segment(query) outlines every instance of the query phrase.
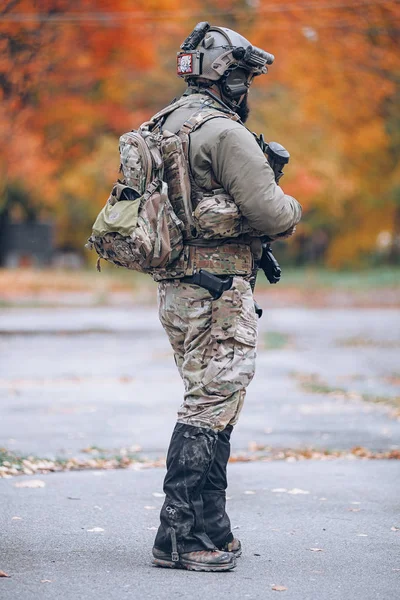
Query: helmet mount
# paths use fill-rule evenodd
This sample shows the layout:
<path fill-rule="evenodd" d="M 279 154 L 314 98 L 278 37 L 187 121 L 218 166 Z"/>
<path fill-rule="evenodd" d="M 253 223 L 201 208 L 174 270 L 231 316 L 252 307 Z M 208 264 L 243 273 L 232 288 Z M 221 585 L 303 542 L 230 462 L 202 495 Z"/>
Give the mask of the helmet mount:
<path fill-rule="evenodd" d="M 211 86 L 218 81 L 226 87 L 225 95 L 239 97 L 246 92 L 254 76 L 267 73 L 267 66 L 273 63 L 274 59 L 273 55 L 259 48 L 252 46 L 248 40 L 234 31 L 226 28 L 212 26 L 207 22 L 199 22 L 190 35 L 185 39 L 177 56 L 177 74 L 190 84 L 199 78 L 199 82 L 209 81 Z"/>

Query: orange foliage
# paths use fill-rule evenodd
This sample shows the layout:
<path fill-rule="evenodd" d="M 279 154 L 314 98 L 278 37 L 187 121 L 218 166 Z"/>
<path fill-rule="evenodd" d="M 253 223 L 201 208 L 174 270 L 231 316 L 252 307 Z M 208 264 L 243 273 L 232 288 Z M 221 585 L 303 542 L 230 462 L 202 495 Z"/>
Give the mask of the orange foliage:
<path fill-rule="evenodd" d="M 80 248 L 94 216 L 116 175 L 118 135 L 148 118 L 185 88 L 175 76 L 175 53 L 183 39 L 200 19 L 235 29 L 277 57 L 267 77 L 257 80 L 251 91 L 252 115 L 248 126 L 286 145 L 292 155 L 282 187 L 300 199 L 305 208 L 304 232 L 323 227 L 329 237 L 328 263 L 338 267 L 373 251 L 379 231 L 386 230 L 400 237 L 400 51 L 400 4 L 393 0 L 322 0 L 318 3 L 307 0 L 276 2 L 269 0 L 194 0 L 185 7 L 176 0 L 39 0 L 4 0 L 0 8 L 0 132 L 3 142 L 0 148 L 0 199 L 7 187 L 22 186 L 33 204 L 50 206 L 58 220 L 59 242 Z"/>

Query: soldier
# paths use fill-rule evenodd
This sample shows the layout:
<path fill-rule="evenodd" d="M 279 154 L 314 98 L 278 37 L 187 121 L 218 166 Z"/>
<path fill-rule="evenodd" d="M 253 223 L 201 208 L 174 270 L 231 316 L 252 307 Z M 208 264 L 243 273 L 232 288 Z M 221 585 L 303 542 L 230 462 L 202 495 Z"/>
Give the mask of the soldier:
<path fill-rule="evenodd" d="M 154 565 L 204 571 L 223 571 L 233 569 L 241 552 L 241 544 L 232 534 L 230 521 L 225 509 L 227 481 L 226 470 L 230 452 L 230 436 L 243 404 L 246 388 L 254 376 L 257 338 L 257 320 L 250 281 L 255 256 L 260 248 L 259 240 L 246 234 L 229 237 L 229 231 L 216 236 L 200 237 L 187 241 L 191 274 L 179 279 L 165 279 L 159 283 L 159 314 L 172 346 L 176 364 L 185 386 L 185 393 L 167 455 L 167 472 L 164 483 L 165 501 L 160 514 L 160 523 L 153 549 Z M 202 111 L 213 111 L 213 115 L 190 133 L 189 164 L 194 208 L 200 198 L 230 195 L 241 220 L 261 235 L 285 237 L 292 234 L 301 217 L 301 206 L 277 185 L 271 168 L 254 137 L 244 125 L 249 113 L 247 101 L 249 88 L 254 78 L 267 72 L 267 65 L 274 61 L 273 55 L 251 46 L 248 40 L 232 30 L 200 23 L 184 43 L 178 55 L 178 75 L 186 80 L 188 87 L 176 109 L 168 115 L 162 126 L 163 130 L 175 133 L 191 120 L 201 119 Z M 229 287 L 221 295 L 209 293 L 196 276 L 201 268 L 215 275 Z M 215 205 L 221 206 L 222 223 L 224 202 Z"/>

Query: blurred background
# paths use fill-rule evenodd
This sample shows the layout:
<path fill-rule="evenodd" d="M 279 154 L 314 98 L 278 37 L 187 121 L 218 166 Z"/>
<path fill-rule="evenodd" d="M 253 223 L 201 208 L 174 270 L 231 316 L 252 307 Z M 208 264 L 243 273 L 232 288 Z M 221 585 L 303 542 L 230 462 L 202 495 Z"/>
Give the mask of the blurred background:
<path fill-rule="evenodd" d="M 19 266 L 18 285 L 31 285 L 28 272 L 38 267 L 76 270 L 95 265 L 95 258 L 83 248 L 92 224 L 119 172 L 118 139 L 123 132 L 135 127 L 183 92 L 185 84 L 175 74 L 177 49 L 199 20 L 238 30 L 254 44 L 276 55 L 268 74 L 252 85 L 250 129 L 284 145 L 292 155 L 282 185 L 286 192 L 298 198 L 304 208 L 303 220 L 294 239 L 275 248 L 290 277 L 302 270 L 328 273 L 335 269 L 331 283 L 341 281 L 337 271 L 374 272 L 376 285 L 398 283 L 397 268 L 400 258 L 400 4 L 392 0 L 286 0 L 205 0 L 188 4 L 168 0 L 2 0 L 0 14 L 0 266 L 12 270 L 10 275 L 2 271 L 3 291 L 12 287 Z M 44 282 L 50 287 L 56 281 L 52 277 Z M 126 280 L 127 275 L 118 272 L 117 279 Z"/>
<path fill-rule="evenodd" d="M 353 598 L 398 598 L 398 470 L 400 455 L 400 8 L 399 0 L 20 0 L 0 0 L 0 479 L 86 469 L 136 468 L 162 464 L 183 392 L 168 340 L 158 320 L 155 284 L 150 277 L 102 263 L 102 273 L 95 271 L 96 256 L 84 247 L 94 221 L 119 173 L 118 136 L 142 123 L 184 91 L 184 82 L 176 76 L 176 52 L 199 21 L 230 27 L 276 57 L 267 75 L 257 79 L 250 90 L 250 129 L 284 145 L 292 153 L 281 186 L 304 206 L 303 218 L 293 239 L 272 245 L 284 273 L 280 285 L 270 285 L 260 275 L 255 296 L 264 310 L 259 329 L 257 373 L 249 390 L 233 442 L 233 464 L 232 511 L 245 546 L 259 531 L 252 571 L 263 599 L 271 581 L 288 583 L 291 597 L 337 598 L 350 588 Z M 48 487 L 44 490 L 14 490 L 14 480 L 2 482 L 5 553 L 1 567 L 12 576 L 9 598 L 19 598 L 44 583 L 50 597 L 125 598 L 134 565 L 135 586 L 141 589 L 141 551 L 131 551 L 133 540 L 145 540 L 150 550 L 161 502 L 162 471 L 154 469 L 144 488 L 128 472 L 123 490 L 110 472 L 101 480 L 71 478 L 23 483 L 17 487 Z M 171 584 L 153 576 L 158 597 L 171 597 Z M 85 529 L 106 536 L 86 552 Z M 235 588 L 252 592 L 247 579 Z M 109 544 L 114 546 L 110 576 Z M 121 519 L 121 531 L 110 518 Z"/>

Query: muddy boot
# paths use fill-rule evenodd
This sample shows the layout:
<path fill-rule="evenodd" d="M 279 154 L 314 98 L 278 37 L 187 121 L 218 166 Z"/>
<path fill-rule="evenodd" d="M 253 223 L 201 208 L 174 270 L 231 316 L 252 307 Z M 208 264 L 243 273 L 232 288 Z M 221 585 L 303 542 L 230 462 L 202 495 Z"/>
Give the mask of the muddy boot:
<path fill-rule="evenodd" d="M 237 556 L 241 556 L 241 546 L 240 541 L 233 536 L 231 529 L 231 523 L 226 511 L 227 465 L 230 454 L 230 438 L 233 428 L 229 425 L 222 431 L 218 432 L 218 436 L 214 460 L 210 469 L 202 491 L 203 507 L 203 513 L 205 525 L 205 530 L 209 537 L 218 549 L 233 553 Z"/>
<path fill-rule="evenodd" d="M 164 482 L 165 501 L 160 514 L 161 523 L 156 536 L 153 551 L 153 563 L 158 566 L 204 571 L 223 571 L 232 569 L 236 564 L 234 554 L 218 550 L 205 532 L 203 513 L 203 503 L 201 493 L 214 457 L 217 439 L 217 433 L 210 429 L 177 423 L 172 436 L 167 457 L 167 472 Z"/>

